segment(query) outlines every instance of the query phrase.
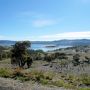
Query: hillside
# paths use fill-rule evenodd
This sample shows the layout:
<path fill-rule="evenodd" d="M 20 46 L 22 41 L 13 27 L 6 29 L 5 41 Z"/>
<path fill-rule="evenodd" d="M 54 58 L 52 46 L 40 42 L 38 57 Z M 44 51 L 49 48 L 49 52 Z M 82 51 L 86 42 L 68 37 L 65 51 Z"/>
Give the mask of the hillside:
<path fill-rule="evenodd" d="M 0 61 L 0 90 L 90 90 L 90 46 L 75 46 L 77 47 L 72 47 L 61 49 L 60 49 L 53 51 L 49 52 L 37 51 L 33 51 L 31 50 L 29 54 L 30 56 L 31 54 L 32 58 L 33 61 L 30 67 L 31 68 L 27 68 L 27 62 L 26 64 L 23 68 L 19 68 L 17 63 L 13 62 L 11 65 L 11 60 L 10 56 L 7 57 L 8 54 L 6 55 L 7 52 L 5 53 L 6 57 L 2 57 Z"/>
<path fill-rule="evenodd" d="M 90 45 L 90 40 L 88 39 L 77 39 L 73 40 L 63 40 L 49 41 L 31 41 L 32 44 L 54 44 L 58 46 L 59 45 L 69 45 L 73 46 L 78 45 Z M 0 45 L 5 46 L 9 46 L 15 44 L 16 41 L 4 40 L 0 40 Z"/>

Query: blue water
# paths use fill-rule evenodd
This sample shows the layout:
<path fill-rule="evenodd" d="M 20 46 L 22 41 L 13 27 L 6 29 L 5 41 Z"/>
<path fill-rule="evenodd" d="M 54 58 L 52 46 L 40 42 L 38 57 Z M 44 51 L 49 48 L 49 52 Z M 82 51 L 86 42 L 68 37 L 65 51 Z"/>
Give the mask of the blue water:
<path fill-rule="evenodd" d="M 61 48 L 65 48 L 70 47 L 72 46 L 60 46 L 62 45 L 55 47 L 49 47 L 51 48 L 44 47 L 47 45 L 43 44 L 32 44 L 31 47 L 31 49 L 38 50 L 49 51 Z"/>

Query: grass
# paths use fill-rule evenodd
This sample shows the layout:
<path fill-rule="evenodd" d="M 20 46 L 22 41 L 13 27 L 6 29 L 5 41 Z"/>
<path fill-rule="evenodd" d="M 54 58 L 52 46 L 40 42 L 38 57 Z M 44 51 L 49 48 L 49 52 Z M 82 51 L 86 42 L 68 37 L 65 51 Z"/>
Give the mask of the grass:
<path fill-rule="evenodd" d="M 90 88 L 80 88 L 77 90 L 90 90 Z"/>
<path fill-rule="evenodd" d="M 46 72 L 33 70 L 25 72 L 26 71 L 20 68 L 18 68 L 14 70 L 3 68 L 1 68 L 0 71 L 0 77 L 11 78 L 16 79 L 14 80 L 19 80 L 23 82 L 31 80 L 32 81 L 40 83 L 43 85 L 48 85 L 53 86 L 62 87 L 70 89 L 75 89 L 79 87 L 79 85 L 86 85 L 84 86 L 90 85 L 90 76 L 87 74 L 83 74 L 78 77 L 78 76 L 73 75 L 69 74 L 71 75 L 58 74 L 58 77 L 57 76 L 57 74 L 52 72 Z M 78 88 L 80 89 L 76 89 L 79 90 L 90 90 L 89 88 Z M 58 78 L 56 79 L 55 79 L 56 77 Z"/>
<path fill-rule="evenodd" d="M 3 77 L 8 78 L 12 76 L 12 70 L 5 68 L 0 68 L 0 77 Z"/>
<path fill-rule="evenodd" d="M 84 85 L 89 86 L 90 84 L 90 75 L 86 74 L 82 74 L 80 78 L 80 79 Z"/>
<path fill-rule="evenodd" d="M 53 81 L 51 84 L 55 86 L 62 87 L 63 87 L 64 83 L 64 81 L 63 80 L 59 80 L 57 81 Z"/>
<path fill-rule="evenodd" d="M 1 60 L 0 63 L 3 64 L 12 64 L 10 62 L 12 61 L 9 59 L 3 59 L 5 60 Z"/>
<path fill-rule="evenodd" d="M 32 68 L 28 70 L 25 70 L 24 68 L 24 70 L 20 68 L 15 68 L 17 69 L 13 70 L 9 68 L 10 69 L 6 68 L 0 68 L 0 77 L 9 78 L 16 79 L 14 80 L 19 80 L 23 82 L 27 81 L 31 81 L 30 80 L 41 84 L 43 85 L 47 85 L 61 87 L 73 89 L 80 90 L 90 90 L 90 88 L 80 88 L 80 84 L 81 86 L 83 85 L 87 87 L 90 85 L 90 76 L 88 74 L 84 74 L 76 76 L 72 74 L 67 74 L 67 75 L 60 73 L 56 74 L 55 72 L 48 72 L 48 71 L 46 72 L 34 70 Z M 1 61 L 0 62 L 0 63 L 7 64 L 5 63 L 10 63 L 10 59 L 7 60 Z M 34 62 L 36 63 L 32 66 L 35 67 L 37 67 L 37 63 L 39 66 L 39 63 L 38 62 Z M 40 61 L 41 65 L 42 64 L 44 63 Z"/>
<path fill-rule="evenodd" d="M 28 77 L 31 77 L 29 78 L 38 82 L 44 82 L 44 80 L 52 80 L 53 76 L 53 74 L 52 73 L 40 71 L 33 70 L 28 73 L 23 74 Z"/>

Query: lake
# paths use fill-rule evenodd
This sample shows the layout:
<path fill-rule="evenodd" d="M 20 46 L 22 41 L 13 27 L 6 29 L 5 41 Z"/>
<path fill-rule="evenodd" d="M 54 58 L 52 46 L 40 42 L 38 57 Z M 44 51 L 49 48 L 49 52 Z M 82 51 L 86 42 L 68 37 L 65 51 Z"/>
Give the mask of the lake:
<path fill-rule="evenodd" d="M 31 49 L 37 50 L 41 49 L 39 50 L 48 51 L 49 51 L 61 48 L 65 48 L 70 47 L 72 46 L 63 46 L 61 45 L 53 47 L 45 47 L 48 46 L 52 46 L 52 44 L 47 45 L 49 44 L 32 44 L 31 47 Z"/>
<path fill-rule="evenodd" d="M 40 43 L 36 44 L 38 43 L 34 43 L 32 44 L 31 45 L 31 49 L 37 50 L 50 51 L 61 48 L 63 48 L 72 47 L 68 45 L 61 45 L 57 46 L 54 44 L 42 44 Z M 0 45 L 3 46 L 10 46 L 15 44 L 13 43 L 1 43 Z M 48 46 L 50 47 L 47 47 Z M 51 48 L 51 46 L 52 46 L 52 47 Z M 54 46 L 56 47 L 53 47 Z"/>

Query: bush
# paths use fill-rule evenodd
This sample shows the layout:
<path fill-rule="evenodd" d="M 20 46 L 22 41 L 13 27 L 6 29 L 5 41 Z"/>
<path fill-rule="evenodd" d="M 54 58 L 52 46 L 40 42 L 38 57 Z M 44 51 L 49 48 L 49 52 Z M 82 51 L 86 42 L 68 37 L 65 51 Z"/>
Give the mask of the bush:
<path fill-rule="evenodd" d="M 60 87 L 63 87 L 64 83 L 65 84 L 63 80 L 58 80 L 60 81 L 54 81 L 53 80 L 52 85 Z"/>
<path fill-rule="evenodd" d="M 13 77 L 18 77 L 16 76 L 20 77 L 18 76 L 24 76 L 24 74 L 22 72 L 22 68 L 16 68 L 13 73 Z"/>
<path fill-rule="evenodd" d="M 40 83 L 44 85 L 48 85 L 49 84 L 49 80 L 45 79 L 41 79 L 40 82 Z"/>
<path fill-rule="evenodd" d="M 80 88 L 77 90 L 90 90 L 90 88 Z"/>
<path fill-rule="evenodd" d="M 23 82 L 28 81 L 31 79 L 28 77 L 21 76 L 14 78 L 21 81 Z"/>
<path fill-rule="evenodd" d="M 74 66 L 76 66 L 80 64 L 80 60 L 79 62 L 80 58 L 80 55 L 79 54 L 75 54 L 73 57 L 73 62 L 72 62 Z"/>
<path fill-rule="evenodd" d="M 81 74 L 81 78 L 82 84 L 84 84 L 88 86 L 90 85 L 90 76 L 87 74 L 83 74 L 82 76 Z"/>
<path fill-rule="evenodd" d="M 68 59 L 68 58 L 65 53 L 60 53 L 59 55 L 59 59 Z"/>
<path fill-rule="evenodd" d="M 4 68 L 1 68 L 0 71 L 0 77 L 4 77 L 7 78 L 12 76 L 12 71 L 8 69 Z"/>

